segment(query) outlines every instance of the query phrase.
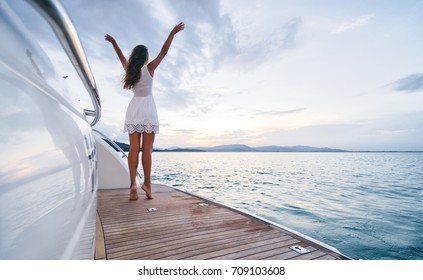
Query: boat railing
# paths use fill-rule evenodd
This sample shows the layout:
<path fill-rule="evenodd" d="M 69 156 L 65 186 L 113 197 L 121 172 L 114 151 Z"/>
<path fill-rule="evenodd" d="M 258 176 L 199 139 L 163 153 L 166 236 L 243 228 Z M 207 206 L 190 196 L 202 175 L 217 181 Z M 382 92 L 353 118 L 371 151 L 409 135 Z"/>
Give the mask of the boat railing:
<path fill-rule="evenodd" d="M 103 139 L 104 140 L 114 148 L 114 149 L 122 154 L 122 158 L 128 158 L 128 157 L 124 150 L 112 140 L 104 134 L 98 130 L 97 129 L 93 129 L 93 133 L 94 132 L 100 135 Z M 140 179 L 142 178 L 140 173 L 137 170 L 137 175 Z"/>
<path fill-rule="evenodd" d="M 93 110 L 88 109 L 84 109 L 84 114 L 93 118 L 90 124 L 93 126 L 99 121 L 101 114 L 101 104 L 96 83 L 81 43 L 74 26 L 71 21 L 66 11 L 60 2 L 56 0 L 27 0 L 49 23 L 59 40 L 75 69 L 82 81 L 90 96 L 93 106 Z"/>

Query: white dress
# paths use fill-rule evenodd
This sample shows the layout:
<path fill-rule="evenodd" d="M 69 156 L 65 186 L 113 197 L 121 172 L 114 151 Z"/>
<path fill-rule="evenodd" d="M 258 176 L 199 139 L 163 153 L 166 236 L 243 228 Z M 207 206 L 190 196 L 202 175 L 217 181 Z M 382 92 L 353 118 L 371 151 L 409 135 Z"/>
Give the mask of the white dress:
<path fill-rule="evenodd" d="M 124 128 L 123 132 L 127 132 L 131 134 L 135 132 L 142 133 L 144 132 L 149 133 L 159 133 L 159 125 L 157 111 L 154 99 L 152 94 L 153 78 L 150 74 L 146 65 L 141 68 L 141 78 L 132 88 L 134 95 L 129 104 L 126 113 Z"/>

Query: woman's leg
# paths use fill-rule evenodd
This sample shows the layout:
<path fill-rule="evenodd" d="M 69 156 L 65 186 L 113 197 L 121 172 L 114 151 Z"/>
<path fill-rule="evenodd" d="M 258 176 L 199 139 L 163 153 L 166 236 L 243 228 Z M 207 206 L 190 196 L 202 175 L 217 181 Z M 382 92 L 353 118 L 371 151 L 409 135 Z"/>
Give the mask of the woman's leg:
<path fill-rule="evenodd" d="M 128 157 L 128 164 L 130 176 L 130 200 L 137 200 L 138 198 L 137 192 L 136 177 L 139 160 L 140 145 L 141 135 L 140 133 L 135 132 L 131 134 L 129 134 L 129 139 L 130 145 Z"/>
<path fill-rule="evenodd" d="M 152 198 L 151 187 L 151 176 L 152 158 L 153 146 L 155 135 L 154 133 L 149 133 L 143 132 L 142 138 L 142 162 L 144 174 L 144 183 L 142 187 L 142 188 L 145 192 L 147 197 L 150 199 Z"/>

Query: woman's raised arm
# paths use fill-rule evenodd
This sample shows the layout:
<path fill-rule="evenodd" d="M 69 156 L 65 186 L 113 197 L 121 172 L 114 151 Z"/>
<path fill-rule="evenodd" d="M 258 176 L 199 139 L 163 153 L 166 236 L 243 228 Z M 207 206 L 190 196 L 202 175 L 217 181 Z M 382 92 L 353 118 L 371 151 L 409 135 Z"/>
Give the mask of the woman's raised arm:
<path fill-rule="evenodd" d="M 153 76 L 155 70 L 161 62 L 167 53 L 170 47 L 173 40 L 175 34 L 176 34 L 180 31 L 184 30 L 185 25 L 181 22 L 182 23 L 177 24 L 171 31 L 168 37 L 163 45 L 161 50 L 157 57 L 148 64 L 148 69 L 151 75 Z"/>
<path fill-rule="evenodd" d="M 122 64 L 125 70 L 127 68 L 127 64 L 128 64 L 127 60 L 123 54 L 117 43 L 113 37 L 108 34 L 105 35 L 105 40 L 110 42 L 112 45 Z"/>

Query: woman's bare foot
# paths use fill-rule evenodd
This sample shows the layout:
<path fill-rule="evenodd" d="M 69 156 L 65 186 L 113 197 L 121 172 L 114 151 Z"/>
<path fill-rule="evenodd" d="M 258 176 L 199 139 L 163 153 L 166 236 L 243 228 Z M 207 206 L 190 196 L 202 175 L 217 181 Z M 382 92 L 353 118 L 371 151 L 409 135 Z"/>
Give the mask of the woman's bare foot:
<path fill-rule="evenodd" d="M 144 190 L 148 199 L 152 199 L 151 188 L 152 187 L 148 188 L 144 183 L 142 186 L 142 190 Z"/>
<path fill-rule="evenodd" d="M 130 200 L 138 200 L 138 197 L 136 185 L 135 186 L 131 186 L 130 191 Z"/>

